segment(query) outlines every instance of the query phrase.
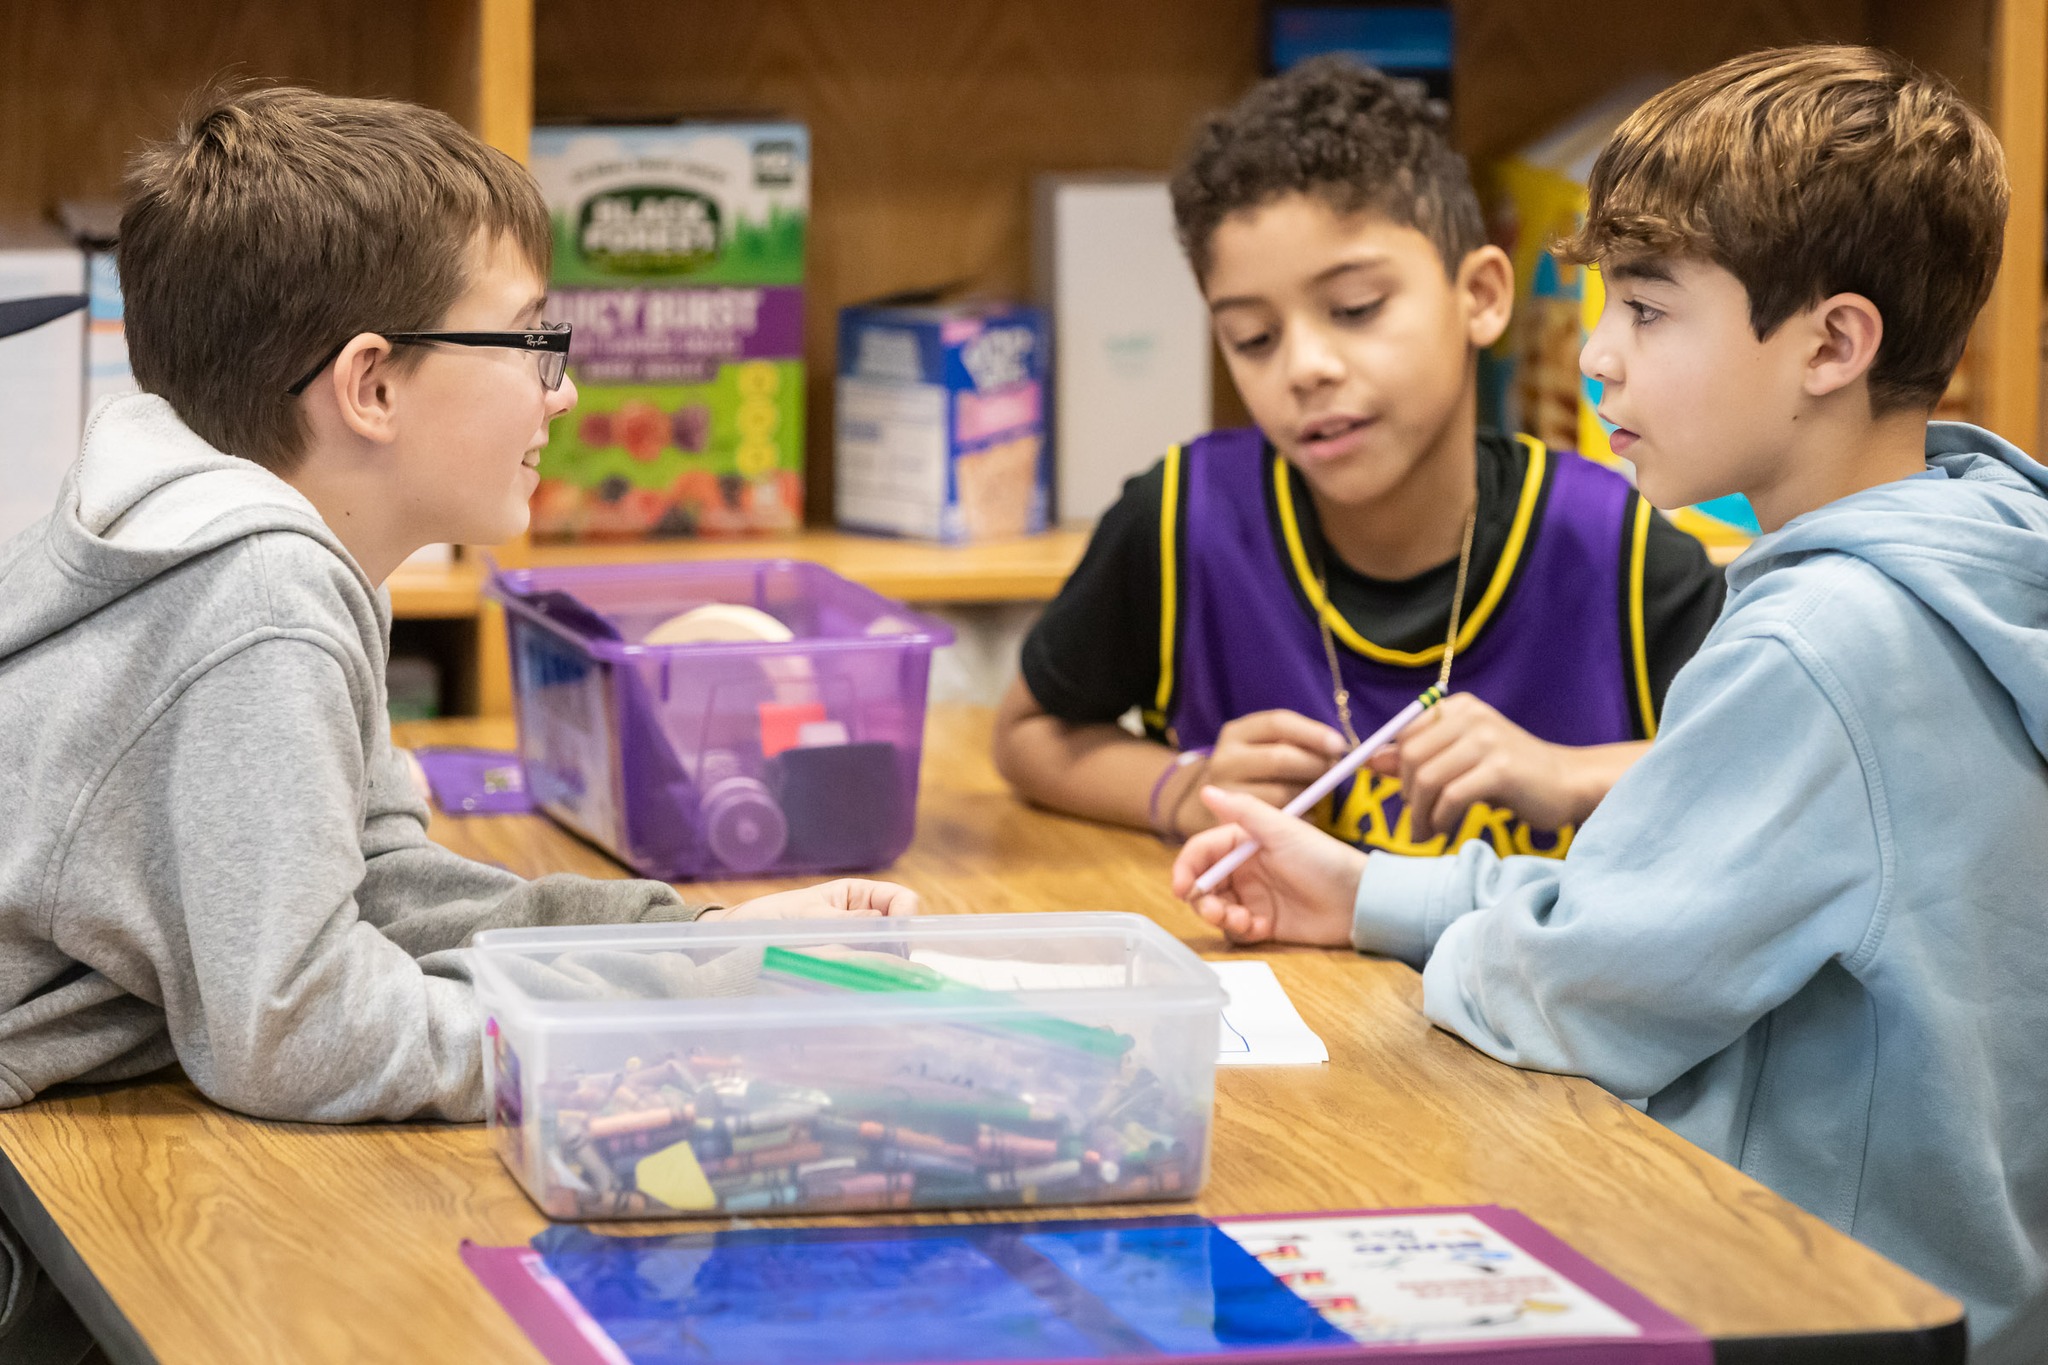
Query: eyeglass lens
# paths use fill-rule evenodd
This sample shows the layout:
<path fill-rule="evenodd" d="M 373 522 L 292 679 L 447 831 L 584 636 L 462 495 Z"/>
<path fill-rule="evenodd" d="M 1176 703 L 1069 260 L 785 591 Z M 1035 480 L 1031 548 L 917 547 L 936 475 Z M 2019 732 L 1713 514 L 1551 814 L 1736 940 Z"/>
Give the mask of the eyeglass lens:
<path fill-rule="evenodd" d="M 549 391 L 558 390 L 563 382 L 568 357 L 564 352 L 535 352 L 535 357 L 538 364 L 541 381 L 545 389 Z"/>

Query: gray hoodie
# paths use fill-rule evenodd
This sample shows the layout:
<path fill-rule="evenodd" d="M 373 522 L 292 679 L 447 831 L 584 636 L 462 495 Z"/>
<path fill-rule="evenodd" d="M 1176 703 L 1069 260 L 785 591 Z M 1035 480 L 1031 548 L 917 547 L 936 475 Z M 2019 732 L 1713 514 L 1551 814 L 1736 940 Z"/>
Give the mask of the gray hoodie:
<path fill-rule="evenodd" d="M 130 1078 L 176 1061 L 210 1099 L 254 1116 L 338 1122 L 425 1116 L 474 1121 L 483 1115 L 478 1019 L 458 949 L 482 927 L 691 918 L 696 913 L 660 883 L 553 877 L 534 882 L 458 857 L 427 840 L 426 813 L 389 741 L 384 698 L 389 606 L 303 496 L 261 467 L 210 448 L 159 397 L 137 394 L 101 406 L 53 514 L 0 548 L 0 859 L 0 1105 L 22 1104 L 55 1082 Z"/>

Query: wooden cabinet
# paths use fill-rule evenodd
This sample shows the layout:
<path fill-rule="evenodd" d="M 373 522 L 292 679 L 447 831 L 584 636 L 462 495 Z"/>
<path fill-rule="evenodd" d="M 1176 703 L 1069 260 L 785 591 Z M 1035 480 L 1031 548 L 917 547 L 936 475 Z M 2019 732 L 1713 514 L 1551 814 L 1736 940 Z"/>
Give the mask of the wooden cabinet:
<path fill-rule="evenodd" d="M 0 212 L 39 212 L 55 198 L 113 193 L 123 157 L 139 138 L 166 134 L 191 89 L 218 74 L 299 80 L 338 92 L 404 96 L 451 110 L 496 145 L 523 157 L 532 120 L 772 113 L 804 119 L 813 133 L 814 188 L 808 275 L 808 498 L 813 526 L 830 522 L 833 328 L 841 305 L 891 290 L 959 281 L 1007 293 L 1028 288 L 1030 180 L 1042 170 L 1168 170 L 1200 113 L 1227 103 L 1256 78 L 1260 0 L 470 0 L 202 0 L 169 9 L 147 0 L 14 0 L 0 15 Z M 1455 0 L 1457 139 L 1476 164 L 1520 146 L 1615 86 L 1648 71 L 1684 75 L 1756 46 L 1827 39 L 1881 43 L 1948 77 L 1991 118 L 2006 147 L 2015 191 L 2004 269 L 1970 349 L 1965 404 L 1975 418 L 2028 448 L 2038 447 L 2048 0 L 1502 0 Z M 470 560 L 394 584 L 401 616 L 477 618 L 479 669 L 503 669 L 496 625 L 476 603 L 477 564 Z M 502 675 L 465 686 L 466 705 L 502 706 Z M 958 574 L 941 551 L 930 552 L 934 575 Z M 518 563 L 527 547 L 509 546 L 499 556 Z M 1225 384 L 1219 416 L 1236 410 Z"/>

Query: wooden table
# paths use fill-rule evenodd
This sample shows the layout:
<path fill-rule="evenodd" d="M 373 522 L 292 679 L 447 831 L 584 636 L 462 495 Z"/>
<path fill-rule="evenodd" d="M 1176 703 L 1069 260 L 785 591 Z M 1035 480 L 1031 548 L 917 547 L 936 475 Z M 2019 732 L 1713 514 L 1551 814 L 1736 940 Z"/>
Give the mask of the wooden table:
<path fill-rule="evenodd" d="M 1830 1360 L 1960 1361 L 1960 1305 L 1583 1080 L 1520 1072 L 1491 1061 L 1422 1018 L 1418 975 L 1401 965 L 1340 951 L 1285 949 L 1263 954 L 1332 1055 L 1328 1067 L 1220 1070 L 1211 1184 L 1193 1205 L 1145 1205 L 1217 1214 L 1498 1202 L 1521 1210 L 1713 1337 L 1721 1360 L 1796 1359 L 1825 1344 Z M 414 1123 L 341 1128 L 262 1122 L 219 1111 L 178 1078 L 62 1091 L 0 1117 L 0 1200 L 117 1361 L 537 1361 L 537 1354 L 456 1258 L 459 1242 L 522 1243 L 546 1224 L 491 1154 L 482 1127 Z M 965 708 L 936 711 L 929 730 L 918 839 L 890 876 L 919 890 L 933 913 L 1101 909 L 1142 911 L 1206 954 L 1227 946 L 1165 890 L 1168 851 L 1145 837 L 1022 808 L 1004 789 L 988 761 L 989 713 Z M 458 850 L 529 875 L 564 869 L 619 876 L 607 858 L 537 817 L 437 818 L 434 836 Z M 510 745 L 508 723 L 470 720 L 401 728 L 401 740 Z M 723 898 L 786 882 L 708 887 Z"/>

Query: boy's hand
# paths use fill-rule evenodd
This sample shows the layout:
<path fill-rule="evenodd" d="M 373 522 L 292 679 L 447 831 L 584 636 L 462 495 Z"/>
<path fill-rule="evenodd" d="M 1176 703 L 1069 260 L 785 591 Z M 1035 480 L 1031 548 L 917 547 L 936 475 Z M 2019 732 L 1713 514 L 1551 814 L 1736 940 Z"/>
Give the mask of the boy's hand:
<path fill-rule="evenodd" d="M 1350 747 L 1342 735 L 1329 726 L 1290 710 L 1278 709 L 1250 714 L 1225 724 L 1220 731 L 1204 776 L 1206 784 L 1253 796 L 1273 807 L 1283 806 L 1323 774 Z M 1175 812 L 1175 829 L 1194 832 L 1216 823 L 1201 801 L 1189 801 L 1184 793 Z"/>
<path fill-rule="evenodd" d="M 1172 869 L 1174 893 L 1186 899 L 1193 893 L 1195 880 L 1249 833 L 1262 846 L 1213 893 L 1194 898 L 1193 909 L 1236 943 L 1253 943 L 1271 940 L 1338 946 L 1350 943 L 1355 899 L 1367 855 L 1305 822 L 1286 815 L 1256 797 L 1206 787 L 1200 795 L 1219 823 L 1185 843 Z"/>
<path fill-rule="evenodd" d="M 1414 839 L 1424 841 L 1455 830 L 1468 808 L 1478 800 L 1506 807 L 1538 829 L 1555 829 L 1582 821 L 1598 803 L 1612 777 L 1600 784 L 1580 756 L 1596 752 L 1547 743 L 1532 735 L 1468 692 L 1447 696 L 1371 760 L 1370 768 L 1384 776 L 1399 776 Z"/>
<path fill-rule="evenodd" d="M 916 892 L 892 883 L 860 879 L 842 879 L 810 887 L 761 896 L 734 906 L 708 912 L 699 919 L 714 920 L 792 919 L 846 917 L 905 917 L 919 914 L 922 902 Z"/>

